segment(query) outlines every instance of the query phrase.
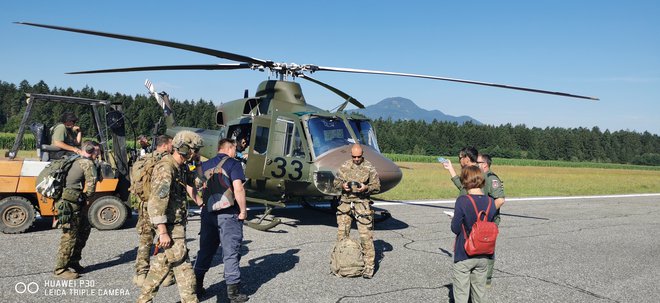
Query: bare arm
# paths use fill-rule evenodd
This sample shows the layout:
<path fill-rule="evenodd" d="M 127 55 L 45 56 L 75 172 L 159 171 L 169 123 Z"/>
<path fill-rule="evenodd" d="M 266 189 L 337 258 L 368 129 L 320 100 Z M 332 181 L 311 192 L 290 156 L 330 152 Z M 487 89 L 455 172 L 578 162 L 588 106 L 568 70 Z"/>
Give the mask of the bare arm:
<path fill-rule="evenodd" d="M 80 154 L 81 150 L 76 147 L 72 146 L 67 144 L 62 141 L 57 141 L 53 140 L 52 145 L 53 145 L 60 148 L 60 149 L 69 151 L 73 152 L 77 154 Z"/>
<path fill-rule="evenodd" d="M 450 160 L 448 159 L 444 162 L 442 163 L 443 167 L 449 171 L 451 177 L 453 177 L 457 176 L 457 173 L 456 173 L 454 168 Z"/>
<path fill-rule="evenodd" d="M 505 202 L 505 198 L 503 197 L 501 198 L 499 198 L 495 199 L 495 205 L 497 209 L 500 209 L 501 207 Z"/>
<path fill-rule="evenodd" d="M 194 202 L 194 203 L 200 207 L 202 206 L 203 202 L 201 198 L 197 195 L 197 190 L 191 186 L 189 185 L 186 186 L 186 191 L 188 195 Z"/>
<path fill-rule="evenodd" d="M 238 219 L 240 220 L 244 220 L 248 217 L 247 216 L 246 195 L 242 180 L 235 180 L 231 183 L 233 183 L 234 192 L 234 196 L 238 205 L 240 210 Z"/>

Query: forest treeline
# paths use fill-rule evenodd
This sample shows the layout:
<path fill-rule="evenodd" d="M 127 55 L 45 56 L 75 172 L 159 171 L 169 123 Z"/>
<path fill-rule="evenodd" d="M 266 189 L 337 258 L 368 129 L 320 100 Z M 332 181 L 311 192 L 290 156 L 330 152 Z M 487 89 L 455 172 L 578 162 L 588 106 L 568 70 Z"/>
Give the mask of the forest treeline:
<path fill-rule="evenodd" d="M 373 121 L 381 151 L 388 153 L 426 155 L 457 155 L 461 147 L 472 146 L 494 157 L 551 160 L 583 161 L 648 165 L 660 165 L 660 136 L 648 132 L 640 133 L 626 130 L 602 131 L 598 127 L 588 128 L 565 128 L 551 127 L 541 128 L 507 124 L 496 126 L 491 125 L 459 124 L 453 122 L 397 120 L 397 121 L 379 119 Z M 111 94 L 88 87 L 75 91 L 70 88 L 50 88 L 42 81 L 32 86 L 25 80 L 17 86 L 0 80 L 0 130 L 7 132 L 16 132 L 25 109 L 25 93 L 37 93 L 61 95 L 122 102 L 127 119 L 127 136 L 129 140 L 140 134 L 151 134 L 153 127 L 163 114 L 153 98 L 146 95 L 131 96 L 118 93 Z M 179 125 L 215 129 L 215 106 L 212 102 L 201 99 L 196 101 L 180 101 L 172 98 L 176 119 Z M 33 117 L 40 117 L 40 121 L 46 125 L 52 125 L 58 121 L 61 114 L 66 110 L 73 110 L 80 118 L 79 125 L 86 130 L 92 130 L 92 116 L 85 108 L 65 108 L 59 104 L 50 103 L 36 108 Z M 89 133 L 85 136 L 93 137 L 95 133 Z"/>

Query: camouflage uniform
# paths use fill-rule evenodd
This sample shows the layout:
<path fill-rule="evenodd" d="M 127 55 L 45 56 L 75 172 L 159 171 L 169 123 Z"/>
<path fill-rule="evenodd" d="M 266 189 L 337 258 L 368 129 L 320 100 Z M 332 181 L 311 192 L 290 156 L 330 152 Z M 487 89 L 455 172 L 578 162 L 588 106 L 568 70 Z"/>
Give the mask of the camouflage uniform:
<path fill-rule="evenodd" d="M 179 292 L 182 302 L 198 302 L 195 292 L 195 276 L 188 255 L 188 251 L 185 241 L 185 234 L 187 214 L 186 186 L 183 182 L 184 178 L 183 166 L 179 166 L 171 155 L 166 155 L 156 165 L 152 174 L 151 193 L 147 206 L 148 214 L 153 225 L 166 224 L 168 233 L 173 241 L 171 246 L 159 252 L 152 263 L 148 274 L 144 281 L 141 292 L 137 302 L 151 302 L 157 292 L 158 288 L 170 270 L 173 270 L 176 278 Z"/>
<path fill-rule="evenodd" d="M 375 251 L 373 241 L 373 212 L 370 207 L 371 201 L 369 195 L 380 191 L 380 182 L 375 168 L 369 161 L 365 160 L 360 164 L 355 164 L 352 160 L 348 160 L 339 168 L 338 175 L 334 182 L 334 186 L 342 191 L 341 202 L 337 208 L 337 220 L 338 228 L 337 241 L 341 241 L 345 238 L 349 237 L 353 217 L 355 217 L 357 222 L 357 226 L 363 251 L 365 266 L 365 271 L 369 269 L 373 270 L 375 263 Z M 365 184 L 368 188 L 367 192 L 359 193 L 355 193 L 343 190 L 343 183 L 354 181 Z"/>
<path fill-rule="evenodd" d="M 138 220 L 136 226 L 137 232 L 139 236 L 139 244 L 137 250 L 136 262 L 135 267 L 136 271 L 136 275 L 146 275 L 149 271 L 151 252 L 152 250 L 156 233 L 151 223 L 147 208 L 147 201 L 143 201 L 135 194 L 135 198 L 139 200 L 138 213 Z M 160 153 L 156 152 L 152 153 L 152 156 L 159 160 L 169 153 L 166 151 Z M 171 271 L 169 275 L 172 275 Z"/>
<path fill-rule="evenodd" d="M 73 212 L 69 222 L 61 225 L 63 232 L 61 238 L 56 261 L 55 270 L 55 275 L 65 271 L 70 267 L 80 267 L 81 253 L 85 245 L 91 231 L 91 227 L 87 218 L 84 207 L 86 203 L 86 198 L 94 194 L 97 181 L 97 169 L 93 161 L 87 158 L 78 158 L 72 165 L 66 177 L 66 184 L 61 198 L 57 203 L 69 203 Z"/>

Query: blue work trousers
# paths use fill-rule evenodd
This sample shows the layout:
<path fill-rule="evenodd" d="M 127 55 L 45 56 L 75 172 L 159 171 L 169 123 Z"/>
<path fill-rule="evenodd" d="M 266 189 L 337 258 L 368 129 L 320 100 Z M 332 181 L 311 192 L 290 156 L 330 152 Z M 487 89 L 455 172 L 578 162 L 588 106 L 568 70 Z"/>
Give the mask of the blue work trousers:
<path fill-rule="evenodd" d="M 194 271 L 197 276 L 204 276 L 208 270 L 219 246 L 221 246 L 224 266 L 224 276 L 226 284 L 235 284 L 240 283 L 240 248 L 243 237 L 243 223 L 238 220 L 238 214 L 219 214 L 209 213 L 204 206 L 201 213 L 200 247 L 194 266 Z"/>

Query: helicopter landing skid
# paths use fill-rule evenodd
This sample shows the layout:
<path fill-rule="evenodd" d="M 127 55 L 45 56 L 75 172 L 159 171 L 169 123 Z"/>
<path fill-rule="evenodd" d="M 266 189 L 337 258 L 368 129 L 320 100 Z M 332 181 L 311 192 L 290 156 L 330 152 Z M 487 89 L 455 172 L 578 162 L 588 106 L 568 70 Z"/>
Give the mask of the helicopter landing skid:
<path fill-rule="evenodd" d="M 337 210 L 337 207 L 339 202 L 338 198 L 332 201 L 331 200 L 330 207 L 321 207 L 314 205 L 310 203 L 304 199 L 302 199 L 301 203 L 303 207 L 304 207 L 325 213 L 335 215 Z M 379 223 L 384 221 L 392 217 L 390 212 L 386 210 L 382 210 L 378 211 L 374 211 L 374 217 L 373 219 L 374 223 Z"/>
<path fill-rule="evenodd" d="M 266 206 L 265 212 L 255 220 L 250 221 L 246 221 L 246 225 L 251 228 L 261 231 L 266 231 L 271 229 L 281 223 L 280 219 L 276 217 L 272 217 L 271 219 L 267 219 L 273 209 L 273 206 Z M 268 223 L 262 224 L 263 221 L 268 221 Z"/>

